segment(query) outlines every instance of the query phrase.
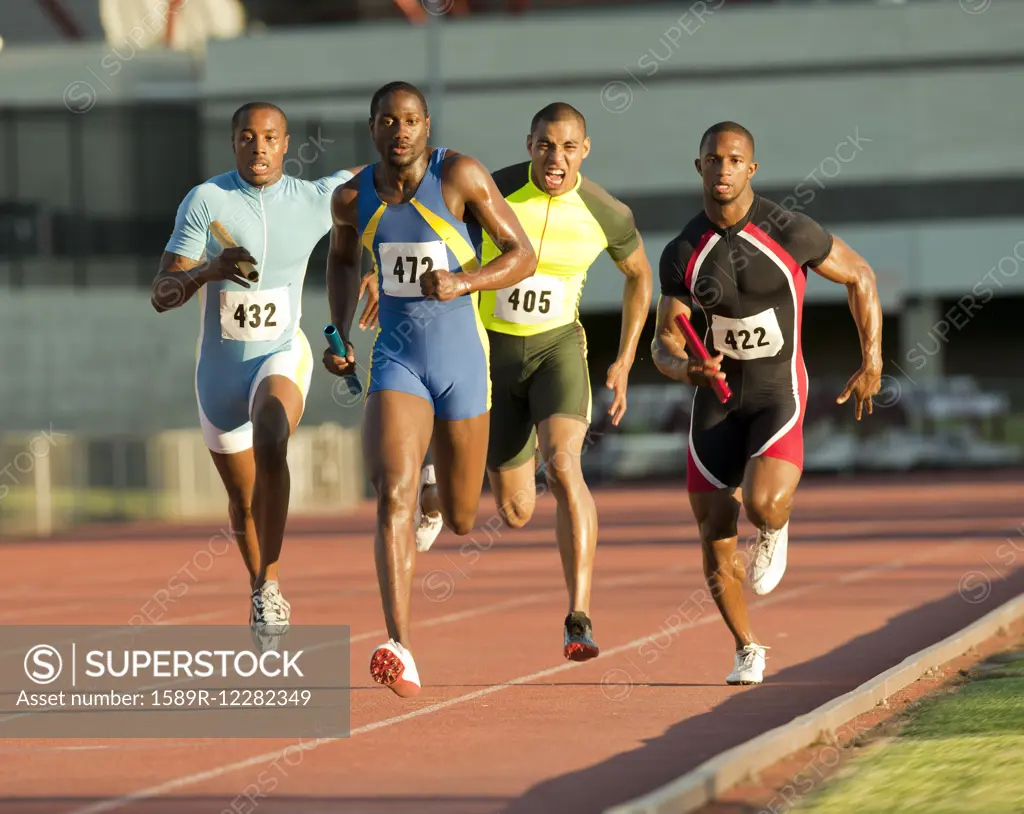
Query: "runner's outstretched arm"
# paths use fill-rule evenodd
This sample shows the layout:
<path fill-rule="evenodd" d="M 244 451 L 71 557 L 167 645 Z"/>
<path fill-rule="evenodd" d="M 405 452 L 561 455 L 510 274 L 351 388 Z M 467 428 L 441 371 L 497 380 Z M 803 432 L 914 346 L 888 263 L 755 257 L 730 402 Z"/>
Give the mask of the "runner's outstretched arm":
<path fill-rule="evenodd" d="M 652 294 L 652 271 L 640 236 L 637 232 L 637 247 L 630 255 L 616 264 L 626 277 L 623 293 L 623 315 L 618 354 L 608 371 L 606 386 L 614 391 L 614 398 L 609 410 L 613 426 L 617 426 L 626 412 L 626 395 L 628 375 L 635 359 L 635 355 L 640 336 L 649 313 Z"/>
<path fill-rule="evenodd" d="M 453 187 L 465 208 L 464 220 L 475 219 L 502 253 L 477 271 L 454 275 L 441 271 L 432 271 L 421 275 L 421 285 L 425 296 L 432 296 L 442 301 L 483 290 L 499 290 L 516 284 L 533 275 L 536 269 L 537 259 L 531 243 L 513 210 L 498 189 L 491 175 L 479 161 L 464 155 L 456 155 L 447 168 L 446 179 Z"/>
<path fill-rule="evenodd" d="M 329 371 L 338 375 L 347 376 L 355 372 L 354 350 L 350 339 L 351 327 L 362 291 L 360 269 L 361 250 L 356 224 L 351 222 L 357 192 L 353 179 L 336 189 L 332 194 L 331 202 L 332 222 L 326 272 L 328 300 L 332 322 L 338 330 L 347 350 L 346 358 L 335 357 L 329 350 L 325 351 L 324 361 Z"/>
<path fill-rule="evenodd" d="M 882 315 L 874 272 L 866 260 L 838 237 L 834 237 L 832 249 L 827 258 L 813 270 L 830 281 L 846 285 L 850 309 L 859 333 L 862 355 L 862 365 L 850 379 L 846 388 L 836 401 L 843 405 L 853 394 L 856 402 L 856 420 L 861 420 L 863 406 L 866 402 L 868 415 L 872 413 L 872 397 L 880 390 L 882 369 L 881 348 Z"/>

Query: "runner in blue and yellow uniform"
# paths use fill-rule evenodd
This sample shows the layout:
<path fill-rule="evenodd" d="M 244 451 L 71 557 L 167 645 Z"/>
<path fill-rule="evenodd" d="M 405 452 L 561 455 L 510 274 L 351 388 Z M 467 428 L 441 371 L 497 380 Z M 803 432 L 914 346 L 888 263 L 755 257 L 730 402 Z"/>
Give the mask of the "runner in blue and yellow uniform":
<path fill-rule="evenodd" d="M 521 529 L 531 518 L 536 500 L 534 453 L 539 440 L 546 480 L 557 501 L 556 534 L 569 596 L 569 612 L 564 622 L 564 657 L 582 661 L 598 655 L 589 617 L 592 572 L 597 538 L 597 511 L 584 478 L 580 461 L 591 418 L 592 402 L 585 335 L 577 310 L 590 265 L 605 251 L 625 275 L 622 323 L 618 355 L 608 371 L 606 384 L 615 393 L 609 411 L 613 425 L 618 425 L 626 410 L 627 381 L 642 329 L 651 308 L 652 272 L 630 209 L 579 171 L 591 148 L 583 115 L 567 103 L 553 103 L 535 114 L 526 144 L 531 159 L 494 172 L 495 183 L 525 228 L 539 259 L 534 276 L 496 292 L 482 292 L 480 313 L 490 338 L 494 405 L 492 413 L 488 460 L 489 479 L 505 523 Z M 482 256 L 485 261 L 495 253 L 495 247 L 485 240 Z"/>
<path fill-rule="evenodd" d="M 181 203 L 153 285 L 152 305 L 159 313 L 180 307 L 198 292 L 201 320 L 196 354 L 195 389 L 202 433 L 227 492 L 230 524 L 250 574 L 250 625 L 261 648 L 271 648 L 288 629 L 291 608 L 278 587 L 278 568 L 289 505 L 288 441 L 301 419 L 313 369 L 312 352 L 300 326 L 303 285 L 310 253 L 331 227 L 330 197 L 335 188 L 353 177 L 353 170 L 344 170 L 312 182 L 282 173 L 289 144 L 287 116 L 273 104 L 257 102 L 243 105 L 232 118 L 232 142 L 237 168 L 196 185 Z M 218 221 L 239 247 L 222 247 L 210 229 Z M 248 281 L 237 264 L 254 263 L 259 280 Z"/>
<path fill-rule="evenodd" d="M 389 641 L 376 648 L 369 663 L 373 679 L 403 697 L 419 694 L 420 680 L 410 649 L 410 601 L 415 558 L 414 521 L 419 503 L 420 467 L 430 446 L 435 460 L 437 495 L 443 520 L 458 535 L 467 535 L 474 525 L 484 477 L 491 401 L 487 337 L 478 314 L 478 292 L 517 284 L 535 272 L 536 258 L 526 234 L 484 167 L 476 160 L 443 148 L 428 149 L 430 120 L 424 96 L 413 86 L 402 82 L 386 85 L 373 96 L 370 111 L 370 132 L 381 159 L 335 191 L 332 200 L 333 221 L 328 286 L 332 318 L 349 350 L 346 359 L 324 351 L 324 366 L 335 375 L 350 375 L 356 369 L 349 334 L 359 294 L 362 249 L 372 254 L 378 291 L 378 332 L 372 351 L 363 427 L 364 452 L 368 473 L 377 494 L 376 564 Z M 490 261 L 481 265 L 478 246 L 485 232 L 498 249 Z"/>

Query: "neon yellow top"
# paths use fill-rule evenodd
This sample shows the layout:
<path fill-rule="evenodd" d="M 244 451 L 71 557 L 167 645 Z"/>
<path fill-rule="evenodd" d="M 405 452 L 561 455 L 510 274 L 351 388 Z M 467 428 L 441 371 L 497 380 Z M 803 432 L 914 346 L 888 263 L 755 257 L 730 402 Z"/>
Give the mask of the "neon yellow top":
<path fill-rule="evenodd" d="M 578 318 L 578 308 L 588 270 L 600 252 L 605 250 L 616 263 L 629 256 L 638 246 L 638 236 L 630 209 L 597 184 L 580 174 L 572 191 L 554 197 L 534 184 L 531 177 L 531 162 L 527 161 L 497 170 L 492 176 L 500 192 L 513 209 L 529 238 L 538 257 L 536 274 L 514 286 L 502 290 L 480 292 L 479 314 L 484 325 L 490 331 L 522 336 L 534 335 L 575 322 Z M 484 265 L 501 252 L 483 231 L 481 260 Z"/>

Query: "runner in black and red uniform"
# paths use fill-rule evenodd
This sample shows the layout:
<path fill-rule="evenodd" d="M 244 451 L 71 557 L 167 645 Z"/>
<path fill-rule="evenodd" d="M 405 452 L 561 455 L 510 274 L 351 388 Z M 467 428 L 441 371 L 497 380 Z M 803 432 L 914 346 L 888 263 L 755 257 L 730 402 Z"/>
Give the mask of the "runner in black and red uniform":
<path fill-rule="evenodd" d="M 759 533 L 750 558 L 750 585 L 755 594 L 767 594 L 780 582 L 786 568 L 789 517 L 803 465 L 803 420 L 807 402 L 808 378 L 801 347 L 801 317 L 808 269 L 848 287 L 850 306 L 860 335 L 863 363 L 836 402 L 842 404 L 854 395 L 857 421 L 880 388 L 882 321 L 874 275 L 867 261 L 805 214 L 790 211 L 754 193 L 748 183 L 756 171 L 753 136 L 739 124 L 724 121 L 705 132 L 696 166 L 703 180 L 704 207 L 665 248 L 660 261 L 661 294 L 652 351 L 655 364 L 666 377 L 696 385 L 689 440 L 687 487 L 702 542 L 706 580 L 737 645 L 734 670 L 726 679 L 729 684 L 757 684 L 763 677 L 765 647 L 757 643 L 750 629 L 742 586 L 744 567 L 735 555 L 740 504 Z M 678 313 L 691 318 L 691 309 L 699 310 L 708 327 L 704 339 L 712 358 L 707 363 L 687 358 L 686 342 L 674 319 Z M 715 378 L 726 380 L 733 394 L 723 405 L 709 385 Z"/>

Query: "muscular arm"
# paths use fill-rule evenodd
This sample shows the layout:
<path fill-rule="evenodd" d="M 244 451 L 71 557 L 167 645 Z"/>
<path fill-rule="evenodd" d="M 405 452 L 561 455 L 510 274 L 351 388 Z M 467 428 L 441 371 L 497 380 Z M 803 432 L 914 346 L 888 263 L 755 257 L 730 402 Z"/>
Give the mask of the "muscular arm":
<path fill-rule="evenodd" d="M 361 247 L 356 226 L 356 206 L 357 190 L 353 179 L 333 192 L 331 202 L 332 223 L 326 273 L 327 290 L 331 319 L 346 345 L 351 345 L 350 333 L 352 323 L 359 299 L 361 275 Z"/>
<path fill-rule="evenodd" d="M 174 229 L 160 261 L 157 273 L 152 284 L 151 304 L 158 314 L 179 307 L 191 299 L 198 290 L 215 276 L 210 273 L 210 260 L 204 261 L 207 231 L 212 220 L 208 192 L 201 187 L 194 187 L 181 202 L 176 212 Z"/>
<path fill-rule="evenodd" d="M 460 155 L 452 159 L 449 178 L 464 203 L 467 214 L 472 216 L 488 235 L 501 253 L 477 271 L 465 275 L 466 294 L 483 290 L 499 290 L 513 285 L 533 275 L 536 269 L 537 259 L 531 243 L 513 210 L 501 194 L 491 176 L 481 163 L 467 156 Z"/>
<path fill-rule="evenodd" d="M 637 344 L 647 318 L 652 294 L 652 271 L 641 238 L 637 235 L 638 247 L 627 257 L 615 264 L 626 276 L 623 294 L 623 316 L 618 354 L 618 358 L 632 361 L 635 355 Z"/>
<path fill-rule="evenodd" d="M 685 337 L 674 319 L 680 313 L 689 320 L 691 313 L 691 307 L 681 299 L 671 296 L 663 295 L 659 297 L 657 308 L 655 335 L 651 345 L 652 359 L 656 367 L 663 375 L 674 380 L 689 384 L 687 351 Z"/>
<path fill-rule="evenodd" d="M 158 271 L 152 283 L 151 304 L 159 314 L 179 307 L 190 300 L 199 289 L 211 279 L 208 272 L 210 264 L 165 251 L 161 258 Z"/>
<path fill-rule="evenodd" d="M 872 371 L 880 371 L 882 367 L 881 352 L 881 336 L 882 316 L 874 272 L 867 261 L 840 239 L 834 236 L 832 250 L 821 264 L 812 269 L 823 277 L 833 282 L 844 284 L 847 289 L 849 306 L 858 330 L 864 367 Z"/>

